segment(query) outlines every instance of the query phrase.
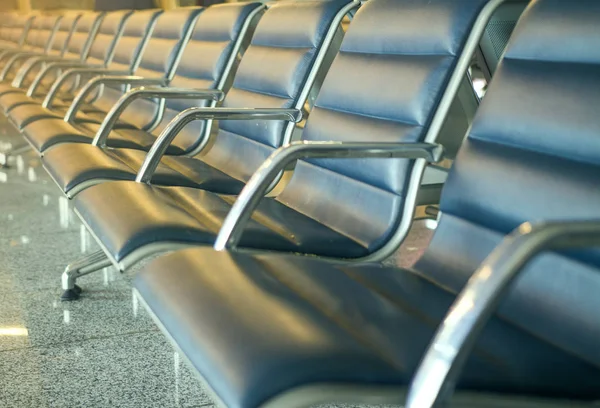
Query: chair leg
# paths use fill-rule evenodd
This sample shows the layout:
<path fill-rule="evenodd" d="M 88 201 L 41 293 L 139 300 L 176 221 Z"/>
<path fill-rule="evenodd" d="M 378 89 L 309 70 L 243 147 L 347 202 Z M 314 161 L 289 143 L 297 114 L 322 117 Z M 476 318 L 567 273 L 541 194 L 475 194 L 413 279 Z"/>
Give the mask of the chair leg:
<path fill-rule="evenodd" d="M 79 299 L 82 290 L 75 282 L 80 277 L 102 269 L 111 265 L 111 262 L 103 251 L 100 250 L 68 265 L 62 275 L 62 287 L 64 291 L 61 297 L 61 300 L 66 301 L 70 301 Z"/>
<path fill-rule="evenodd" d="M 6 168 L 10 167 L 9 164 L 9 159 L 10 157 L 30 151 L 33 148 L 28 144 L 23 144 L 25 145 L 17 146 L 5 152 L 0 152 L 0 168 Z"/>

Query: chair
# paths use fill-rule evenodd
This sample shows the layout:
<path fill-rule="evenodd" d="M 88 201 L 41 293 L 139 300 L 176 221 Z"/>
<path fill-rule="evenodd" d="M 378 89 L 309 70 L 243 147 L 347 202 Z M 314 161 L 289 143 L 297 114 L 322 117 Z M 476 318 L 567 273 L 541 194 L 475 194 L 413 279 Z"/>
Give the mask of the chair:
<path fill-rule="evenodd" d="M 600 306 L 600 191 L 597 187 L 600 162 L 600 120 L 596 111 L 600 97 L 600 49 L 594 46 L 600 38 L 600 2 L 537 0 L 528 7 L 517 27 L 443 190 L 440 223 L 426 252 L 412 269 L 389 268 L 374 264 L 357 265 L 299 256 L 218 251 L 207 248 L 188 249 L 159 258 L 135 277 L 134 287 L 161 327 L 224 406 L 239 408 L 316 405 L 328 402 L 402 404 L 408 408 L 440 406 L 591 407 L 600 395 L 600 320 L 596 317 Z M 371 0 L 363 11 L 379 2 Z"/>
<path fill-rule="evenodd" d="M 67 62 L 64 67 L 58 62 L 50 65 L 39 73 L 25 95 L 21 93 L 14 93 L 0 97 L 0 103 L 10 121 L 19 131 L 26 124 L 40 116 L 52 114 L 40 107 L 41 112 L 33 107 L 38 106 L 39 100 L 44 98 L 48 93 L 53 91 L 53 85 L 59 76 L 59 70 L 74 69 L 100 71 L 107 69 L 113 60 L 117 46 L 122 36 L 127 21 L 131 15 L 133 11 L 114 11 L 106 14 L 101 23 L 95 36 L 84 64 L 73 65 Z M 77 81 L 74 74 L 67 85 L 72 88 L 77 87 Z"/>
<path fill-rule="evenodd" d="M 265 122 L 229 121 L 219 124 L 220 133 L 211 141 L 211 149 L 203 156 L 205 183 L 194 188 L 157 186 L 150 183 L 157 162 L 152 157 L 166 147 L 167 138 L 156 142 L 136 181 L 116 181 L 95 185 L 77 194 L 73 200 L 76 212 L 105 251 L 91 257 L 104 255 L 122 270 L 150 254 L 192 245 L 212 244 L 233 204 L 245 181 L 249 180 L 246 188 L 255 189 L 254 202 L 262 197 L 294 157 L 307 159 L 297 163 L 289 181 L 277 196 L 263 199 L 239 242 L 241 247 L 303 253 L 336 258 L 383 259 L 393 252 L 404 238 L 411 224 L 420 180 L 426 163 L 439 161 L 442 148 L 434 142 L 476 46 L 466 41 L 475 25 L 482 25 L 478 18 L 485 2 L 424 2 L 383 0 L 366 9 L 371 12 L 358 12 L 324 81 L 302 134 L 302 141 L 276 150 L 273 136 L 265 131 Z M 373 159 L 379 152 L 369 150 L 370 143 L 382 143 L 394 150 L 395 160 L 382 161 Z M 337 143 L 353 145 L 352 160 L 333 160 Z M 232 112 L 228 106 L 214 110 L 196 109 L 190 111 L 213 119 L 222 110 L 230 118 Z M 65 276 L 72 277 L 80 269 L 70 266 Z M 268 163 L 277 164 L 276 170 L 263 173 Z M 250 112 L 241 110 L 242 118 L 248 118 Z"/>
<path fill-rule="evenodd" d="M 27 61 L 35 57 L 46 56 L 58 58 L 62 57 L 67 50 L 69 41 L 76 27 L 77 22 L 83 13 L 77 12 L 68 12 L 63 16 L 59 16 L 58 25 L 47 48 L 44 53 L 36 52 L 35 53 L 24 51 L 18 52 L 9 59 L 0 73 L 0 80 L 7 82 L 12 82 L 15 78 L 19 71 Z"/>
<path fill-rule="evenodd" d="M 125 121 L 129 117 L 136 120 L 137 127 L 128 129 L 111 129 L 111 139 L 115 146 L 141 148 L 149 148 L 155 140 L 154 132 L 158 132 L 178 112 L 173 109 L 183 106 L 196 106 L 215 102 L 214 98 L 221 99 L 235 67 L 241 46 L 246 46 L 256 19 L 260 17 L 264 7 L 260 2 L 249 3 L 225 4 L 209 8 L 202 12 L 195 27 L 190 27 L 190 38 L 181 49 L 178 57 L 165 60 L 166 70 L 163 74 L 164 81 L 154 83 L 155 87 L 132 91 L 129 95 L 133 94 L 139 99 L 129 99 L 127 108 L 119 115 L 119 122 Z M 43 120 L 25 127 L 24 134 L 41 153 L 61 143 L 92 143 L 95 134 L 106 126 L 98 124 L 79 126 L 67 123 L 61 119 Z M 121 102 L 116 99 L 104 105 L 105 111 L 110 111 Z M 82 95 L 78 95 L 77 100 L 69 110 L 71 113 L 79 109 L 78 104 Z M 156 52 L 148 56 L 147 61 L 156 65 Z M 163 96 L 159 105 L 148 99 Z M 205 55 L 201 65 L 197 61 L 198 55 Z M 183 140 L 179 151 L 184 151 L 187 142 Z M 83 159 L 86 152 L 71 157 Z M 148 72 L 137 74 L 146 77 L 150 77 Z M 102 78 L 98 78 L 94 85 L 99 85 Z M 173 27 L 172 23 L 167 23 L 164 28 Z M 99 123 L 107 115 L 104 111 Z M 190 12 L 180 9 L 177 13 Z M 160 54 L 166 58 L 168 53 Z M 190 140 L 187 145 L 194 142 Z"/>
<path fill-rule="evenodd" d="M 303 8 L 294 2 L 283 2 L 269 9 L 259 22 L 250 44 L 243 56 L 232 86 L 222 104 L 231 108 L 258 108 L 301 107 L 309 96 L 309 92 L 317 86 L 337 49 L 342 32 L 335 27 L 311 37 L 306 31 L 305 24 L 313 30 L 315 18 L 321 17 L 324 23 L 317 27 L 322 30 L 329 29 L 331 14 L 321 16 L 315 12 L 313 4 Z M 92 145 L 67 144 L 54 147 L 43 154 L 43 163 L 55 180 L 71 196 L 87 186 L 111 177 L 133 180 L 136 171 L 141 165 L 147 152 L 161 132 L 170 132 L 168 125 L 182 111 L 197 104 L 184 104 L 173 101 L 169 105 L 169 114 L 164 116 L 161 124 L 154 129 L 152 137 L 145 137 L 150 143 L 125 149 L 119 137 L 108 134 L 102 143 L 97 143 L 103 132 L 98 133 Z M 189 157 L 202 155 L 211 131 L 211 123 L 196 121 L 182 128 L 169 148 L 169 153 L 173 155 L 174 168 L 185 168 L 187 163 L 196 164 L 189 169 L 187 173 L 220 177 L 224 184 L 239 191 L 242 183 L 206 166 L 202 169 L 203 162 Z M 289 139 L 295 128 L 295 121 L 289 121 L 289 112 L 278 112 L 281 116 L 268 124 L 275 146 L 281 145 L 285 138 Z M 206 76 L 202 70 L 197 73 L 196 55 L 200 53 L 190 49 L 186 59 L 187 66 L 181 68 L 182 74 Z M 283 32 L 283 23 L 290 24 L 285 29 L 289 31 L 290 27 L 297 31 L 287 35 L 289 39 L 282 40 L 272 33 Z M 162 171 L 170 182 L 176 184 L 180 173 L 175 170 Z M 236 130 L 239 137 L 253 136 L 255 126 L 251 124 L 248 130 Z M 296 13 L 300 13 L 294 22 L 282 20 Z M 217 82 L 200 84 L 210 89 L 215 87 Z M 257 167 L 268 153 L 259 153 Z M 105 130 L 112 119 L 108 116 L 103 125 Z M 208 66 L 214 66 L 218 59 L 206 61 Z M 218 31 L 229 32 L 229 27 L 220 26 Z M 101 149 L 102 144 L 120 149 Z M 220 128 L 227 129 L 227 122 L 221 121 Z M 280 67 L 276 70 L 264 68 L 267 66 Z M 183 84 L 194 86 L 187 79 Z M 300 41 L 300 45 L 293 45 L 294 40 Z M 326 43 L 322 44 L 326 39 L 321 35 L 328 35 Z M 67 161 L 72 161 L 73 166 L 68 165 Z M 231 75 L 226 78 L 231 82 Z"/>
<path fill-rule="evenodd" d="M 29 31 L 26 39 L 23 45 L 18 49 L 3 51 L 0 57 L 0 68 L 4 69 L 11 62 L 14 55 L 21 54 L 25 52 L 29 53 L 33 56 L 44 55 L 50 50 L 55 35 L 62 16 L 58 15 L 40 15 L 35 18 Z"/>
<path fill-rule="evenodd" d="M 85 12 L 77 21 L 72 33 L 69 37 L 67 47 L 59 57 L 53 56 L 43 56 L 31 58 L 19 71 L 11 84 L 0 84 L 0 106 L 2 106 L 2 96 L 8 93 L 25 93 L 32 84 L 38 80 L 38 76 L 48 76 L 46 83 L 52 83 L 51 80 L 56 78 L 54 70 L 58 68 L 65 69 L 71 67 L 84 65 L 99 26 L 105 14 L 94 12 Z M 53 72 L 54 75 L 47 75 Z M 48 86 L 44 89 L 48 90 Z"/>

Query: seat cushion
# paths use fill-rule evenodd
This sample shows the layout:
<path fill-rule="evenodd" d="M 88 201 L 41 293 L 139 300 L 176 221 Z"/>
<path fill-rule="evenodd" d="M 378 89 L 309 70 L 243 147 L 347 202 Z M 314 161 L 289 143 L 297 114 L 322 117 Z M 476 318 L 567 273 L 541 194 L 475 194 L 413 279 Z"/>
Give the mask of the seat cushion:
<path fill-rule="evenodd" d="M 19 89 L 12 88 L 14 92 L 5 91 L 0 97 L 0 107 L 4 113 L 8 113 L 9 111 L 13 109 L 17 106 L 28 104 L 33 105 L 37 104 L 32 98 L 26 95 L 25 91 L 22 91 Z"/>
<path fill-rule="evenodd" d="M 115 181 L 95 185 L 79 193 L 74 199 L 75 208 L 81 218 L 108 251 L 119 262 L 136 250 L 150 244 L 173 242 L 185 244 L 212 244 L 236 197 L 216 194 L 192 188 L 155 186 L 128 181 Z M 340 257 L 356 257 L 365 256 L 368 252 L 363 246 L 309 218 L 270 198 L 265 198 L 261 202 L 239 244 L 245 247 L 307 253 Z"/>
<path fill-rule="evenodd" d="M 82 143 L 91 144 L 97 131 L 100 128 L 100 124 L 92 122 L 79 122 L 79 120 L 74 124 L 66 122 L 61 118 L 44 118 L 32 122 L 25 126 L 22 131 L 24 135 L 39 152 L 44 152 L 48 149 L 57 145 L 67 143 Z M 147 136 L 146 132 L 126 129 L 130 125 L 119 121 L 114 128 L 124 127 L 124 129 L 112 132 L 109 140 L 109 144 L 115 147 L 125 147 L 145 150 L 149 149 L 155 139 Z M 82 112 L 76 117 L 81 118 L 87 118 L 87 114 Z"/>
<path fill-rule="evenodd" d="M 391 384 L 401 387 L 407 385 L 435 331 L 454 299 L 454 295 L 414 271 L 370 265 L 357 267 L 300 256 L 268 254 L 251 256 L 239 253 L 217 252 L 209 248 L 195 248 L 174 253 L 157 259 L 136 276 L 134 285 L 150 310 L 191 363 L 227 407 L 256 407 L 292 388 L 322 383 L 373 386 Z M 475 347 L 458 384 L 458 389 L 550 397 L 595 398 L 600 384 L 600 370 L 496 318 L 492 318 Z"/>
<path fill-rule="evenodd" d="M 147 151 L 121 148 L 117 149 L 109 148 L 102 149 L 88 144 L 74 143 L 65 143 L 45 151 L 42 161 L 45 168 L 56 182 L 67 195 L 73 196 L 86 187 L 97 182 L 107 180 L 134 180 L 147 154 Z M 225 174 L 198 159 L 182 156 L 164 156 L 152 180 L 152 184 L 176 186 L 185 186 L 203 189 L 223 194 L 238 194 L 244 186 L 244 183 Z M 118 136 L 132 134 L 131 130 L 111 132 L 110 142 Z M 182 154 L 181 150 L 175 146 L 171 146 L 167 154 Z"/>

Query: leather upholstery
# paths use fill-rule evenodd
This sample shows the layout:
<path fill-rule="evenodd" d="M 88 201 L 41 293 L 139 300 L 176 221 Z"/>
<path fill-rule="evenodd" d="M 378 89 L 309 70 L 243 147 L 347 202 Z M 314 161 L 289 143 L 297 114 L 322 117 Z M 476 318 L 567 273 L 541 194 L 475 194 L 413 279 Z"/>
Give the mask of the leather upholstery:
<path fill-rule="evenodd" d="M 273 3 L 261 19 L 250 44 L 238 68 L 233 85 L 222 104 L 226 107 L 289 108 L 303 104 L 299 99 L 304 89 L 304 83 L 331 23 L 333 16 L 349 1 L 337 1 L 293 2 Z M 210 150 L 199 159 L 220 171 L 245 182 L 271 152 L 282 144 L 284 129 L 287 123 L 283 121 L 220 121 L 218 133 Z"/>
<path fill-rule="evenodd" d="M 290 107 L 302 105 L 300 98 L 307 85 L 306 78 L 336 14 L 347 4 L 349 0 L 319 1 L 312 2 L 284 2 L 273 4 L 260 19 L 250 43 L 237 70 L 232 88 L 228 92 L 223 105 L 230 107 Z M 155 181 L 168 180 L 170 184 L 208 188 L 216 192 L 229 194 L 238 193 L 249 176 L 271 151 L 282 143 L 284 127 L 287 123 L 283 121 L 221 121 L 215 143 L 206 154 L 193 160 L 170 158 L 163 162 L 164 174 L 157 175 Z M 223 5 L 216 9 L 211 7 L 200 16 L 208 17 L 197 24 L 202 30 L 194 34 L 190 54 L 185 53 L 182 59 L 182 71 L 178 71 L 173 84 L 205 88 L 215 88 L 220 79 L 216 74 L 225 62 L 224 58 L 229 51 L 215 40 L 225 38 L 233 39 L 232 34 L 239 30 L 243 20 L 233 20 L 232 10 L 240 13 L 239 6 Z M 76 168 L 82 169 L 78 175 L 71 172 L 59 174 L 60 151 L 56 151 L 44 159 L 45 167 L 61 181 L 60 185 L 66 188 L 72 188 L 75 182 L 84 180 L 83 176 L 122 179 L 133 179 L 139 167 L 140 160 L 135 152 L 124 152 L 117 157 L 112 152 L 105 154 L 86 146 L 80 146 L 81 156 L 88 159 Z M 175 140 L 173 145 L 189 152 L 198 144 L 202 128 L 194 123 Z M 200 46 L 207 48 L 208 55 L 212 56 L 217 51 L 222 53 L 193 73 L 197 78 L 192 77 L 193 56 Z M 168 105 L 164 120 L 153 132 L 156 136 L 175 114 L 176 110 L 193 106 L 195 101 Z M 226 17 L 234 24 L 235 30 L 224 30 L 206 22 L 219 20 Z M 246 15 L 256 4 L 251 3 L 245 6 L 242 15 Z M 117 168 L 125 173 L 116 176 Z M 208 40 L 216 42 L 212 45 L 206 44 Z M 96 154 L 104 156 L 91 160 Z"/>
<path fill-rule="evenodd" d="M 531 4 L 520 21 L 475 120 L 470 133 L 451 170 L 441 202 L 442 217 L 430 245 L 411 271 L 370 265 L 344 266 L 299 256 L 248 255 L 200 249 L 182 251 L 161 258 L 136 277 L 135 286 L 166 331 L 223 402 L 229 407 L 254 407 L 297 386 L 326 383 L 407 385 L 434 331 L 458 291 L 504 235 L 525 221 L 575 220 L 598 219 L 600 204 L 598 181 L 600 154 L 597 141 L 600 125 L 597 108 L 600 97 L 600 54 L 594 46 L 600 37 L 600 4 L 585 0 L 538 0 Z M 523 271 L 480 336 L 457 385 L 460 390 L 519 394 L 550 398 L 597 399 L 600 386 L 600 356 L 597 345 L 600 334 L 600 321 L 597 316 L 600 305 L 600 254 L 598 250 L 575 250 L 562 253 L 545 253 L 533 260 Z"/>
<path fill-rule="evenodd" d="M 86 108 L 78 115 L 75 125 L 66 124 L 59 120 L 66 112 L 67 106 L 57 107 L 51 111 L 36 105 L 18 106 L 8 111 L 11 120 L 19 127 L 23 129 L 24 135 L 31 140 L 33 145 L 47 147 L 62 142 L 67 143 L 75 141 L 90 140 L 93 136 L 86 127 L 81 126 L 76 122 L 101 122 L 123 92 L 121 87 L 113 88 L 106 86 L 101 96 L 91 104 L 91 110 L 98 111 L 99 115 L 89 116 Z M 135 74 L 151 78 L 160 78 L 166 76 L 176 58 L 188 31 L 192 28 L 192 24 L 201 9 L 180 9 L 170 11 L 160 14 L 145 46 L 144 51 Z M 151 123 L 156 115 L 156 106 L 153 102 L 143 101 L 135 101 L 120 117 L 120 122 L 125 124 L 129 127 L 141 128 Z M 148 25 L 155 16 L 156 11 L 144 12 L 145 18 L 134 19 L 130 33 L 132 37 L 137 33 L 146 33 Z M 135 58 L 134 50 L 129 50 L 128 58 Z M 132 42 L 126 39 L 126 45 L 130 46 Z M 65 127 L 71 128 L 65 133 Z M 35 124 L 41 120 L 42 124 Z M 140 29 L 140 24 L 145 29 Z"/>
<path fill-rule="evenodd" d="M 459 290 L 475 268 L 504 235 L 525 221 L 576 220 L 598 218 L 600 203 L 597 175 L 600 170 L 600 152 L 597 141 L 600 129 L 596 107 L 600 101 L 600 54 L 592 45 L 600 36 L 600 29 L 595 22 L 600 16 L 600 4 L 583 0 L 565 3 L 546 0 L 532 4 L 515 30 L 504 59 L 496 73 L 473 124 L 472 129 L 449 175 L 441 202 L 442 217 L 430 246 L 417 267 L 433 279 L 454 290 Z M 600 252 L 588 250 L 540 256 L 528 266 L 501 310 L 503 317 L 520 327 L 598 365 L 600 360 L 595 344 L 600 332 L 597 316 L 598 297 L 594 295 L 600 286 Z"/>
<path fill-rule="evenodd" d="M 175 87 L 199 89 L 214 89 L 221 86 L 225 79 L 225 67 L 231 57 L 231 53 L 244 25 L 253 11 L 263 7 L 260 3 L 232 3 L 212 6 L 201 13 L 195 26 L 190 39 L 182 53 L 176 72 L 170 85 Z M 80 146 L 58 146 L 46 155 L 44 163 L 49 172 L 61 180 L 60 185 L 64 187 L 66 192 L 79 183 L 88 179 L 94 175 L 103 175 L 114 174 L 116 168 L 124 169 L 125 174 L 116 176 L 117 179 L 133 179 L 138 168 L 145 156 L 144 152 L 139 153 L 134 150 L 119 152 L 104 152 L 91 146 L 81 144 Z M 167 101 L 166 108 L 161 121 L 151 132 L 136 131 L 134 136 L 128 131 L 130 137 L 134 137 L 139 143 L 134 148 L 147 151 L 163 129 L 180 111 L 193 106 L 206 106 L 206 101 L 182 100 L 172 99 Z M 208 174 L 223 174 L 199 161 L 183 158 L 175 159 L 175 166 L 194 179 L 190 180 L 177 171 L 167 170 L 171 176 L 167 179 L 183 185 L 196 186 L 201 184 L 205 177 L 197 178 L 199 168 L 208 168 Z M 202 122 L 197 122 L 188 127 L 176 138 L 168 152 L 172 154 L 182 154 L 195 146 L 203 129 Z M 123 132 L 113 131 L 108 141 L 109 147 L 125 147 L 119 142 Z M 61 158 L 64 154 L 80 162 L 79 166 L 66 168 Z M 143 106 L 138 109 L 138 117 L 148 117 L 148 122 L 152 119 L 148 114 L 153 111 L 147 106 L 146 112 L 142 112 Z M 45 125 L 32 132 L 37 135 L 38 129 L 46 134 L 48 129 Z M 80 131 L 72 140 L 86 140 Z M 229 178 L 231 185 L 240 186 L 240 181 Z M 63 124 L 55 122 L 58 127 L 65 128 Z M 124 159 L 129 167 L 122 167 Z M 76 167 L 81 173 L 73 172 Z M 240 191 L 238 186 L 234 192 Z M 205 56 L 199 59 L 198 55 Z"/>
<path fill-rule="evenodd" d="M 216 234 L 235 200 L 235 196 L 219 195 L 194 188 L 174 187 L 157 187 L 129 181 L 115 181 L 95 185 L 78 194 L 74 200 L 76 210 L 103 245 L 119 262 L 134 251 L 147 245 L 159 242 L 175 242 L 195 244 L 212 244 Z M 357 257 L 367 255 L 366 250 L 359 244 L 316 221 L 309 218 L 271 199 L 263 199 L 241 241 L 241 246 L 259 249 L 266 248 L 288 252 L 301 252 L 340 257 Z"/>
<path fill-rule="evenodd" d="M 298 387 L 323 384 L 407 386 L 433 334 L 454 299 L 454 293 L 414 271 L 370 265 L 355 267 L 300 256 L 267 254 L 251 256 L 239 253 L 217 252 L 207 247 L 176 252 L 154 261 L 134 278 L 134 286 L 164 329 L 225 406 L 239 408 L 259 407 L 269 399 Z M 467 363 L 457 387 L 462 390 L 561 398 L 596 398 L 600 380 L 599 368 L 498 317 L 493 317 L 487 325 Z"/>
<path fill-rule="evenodd" d="M 485 1 L 419 1 L 377 0 L 366 3 L 357 13 L 343 41 L 341 49 L 324 81 L 316 104 L 307 121 L 302 137 L 307 140 L 368 141 L 422 141 L 432 113 L 443 92 L 453 66 Z M 254 248 L 289 250 L 327 256 L 350 258 L 369 254 L 387 238 L 387 233 L 399 220 L 409 165 L 406 161 L 385 159 L 368 161 L 344 159 L 344 162 L 322 161 L 298 164 L 288 185 L 277 198 L 268 200 L 263 212 L 253 219 L 268 225 L 281 242 L 256 236 L 243 243 Z M 95 185 L 75 196 L 75 206 L 94 233 L 115 256 L 121 257 L 153 240 L 157 242 L 174 240 L 168 232 L 173 225 L 155 211 L 148 213 L 143 225 L 135 223 L 124 212 L 137 206 L 138 194 L 144 194 L 143 205 L 170 209 L 174 203 L 165 201 L 163 189 L 144 190 L 146 186 L 130 186 L 125 181 L 118 186 Z M 202 161 L 209 164 L 216 162 L 215 155 L 230 166 L 210 166 L 232 178 L 246 181 L 237 171 L 242 166 L 251 164 L 259 149 L 267 153 L 278 143 L 276 128 L 262 127 L 260 133 L 247 124 L 247 141 L 254 140 L 250 145 L 226 130 L 231 124 L 222 125 L 214 145 Z M 178 195 L 188 197 L 203 196 L 194 203 L 195 213 L 203 214 L 193 232 L 182 234 L 180 239 L 210 243 L 214 238 L 214 224 L 220 227 L 222 207 L 213 208 L 218 195 L 181 188 Z M 329 244 L 312 246 L 308 241 L 314 234 L 296 234 L 297 226 L 281 228 L 277 214 L 293 213 L 296 220 L 335 233 L 328 234 Z M 265 92 L 252 95 L 251 101 L 283 101 L 284 98 L 273 96 L 277 87 L 283 89 L 286 85 L 276 82 L 278 69 L 262 74 L 257 72 L 256 82 L 263 84 Z M 249 87 L 254 79 L 244 73 L 246 55 L 240 65 L 234 86 L 226 98 L 252 94 L 239 88 L 243 85 Z M 267 41 L 260 31 L 267 12 L 258 26 L 252 45 Z M 307 3 L 287 3 L 294 11 L 290 16 L 300 15 Z M 220 193 L 232 193 L 204 179 L 202 183 Z M 189 212 L 190 201 L 186 199 L 178 203 L 177 211 Z M 222 150 L 222 139 L 233 144 L 228 152 Z M 285 44 L 291 37 L 273 35 L 281 44 Z M 435 21 L 436 30 L 420 30 Z M 113 231 L 115 219 L 119 219 L 120 232 Z M 157 232 L 153 235 L 142 234 L 150 228 Z M 136 193 L 117 193 L 118 188 Z M 111 207 L 105 205 L 107 194 L 110 198 Z M 362 79 L 367 66 L 371 74 Z M 298 238 L 289 245 L 290 235 Z M 295 9 L 295 4 L 303 4 L 299 11 Z M 259 47 L 258 55 L 262 55 L 264 47 Z M 249 62 L 257 62 L 251 54 Z"/>

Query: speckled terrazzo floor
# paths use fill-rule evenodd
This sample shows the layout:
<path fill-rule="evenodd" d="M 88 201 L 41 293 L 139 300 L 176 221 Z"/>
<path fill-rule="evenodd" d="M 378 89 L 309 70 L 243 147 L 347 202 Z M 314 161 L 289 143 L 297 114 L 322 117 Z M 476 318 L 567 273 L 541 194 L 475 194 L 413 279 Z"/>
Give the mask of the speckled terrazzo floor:
<path fill-rule="evenodd" d="M 202 407 L 214 405 L 200 383 L 132 296 L 130 281 L 135 271 L 122 275 L 109 268 L 81 279 L 86 289 L 86 296 L 77 302 L 59 302 L 61 273 L 67 263 L 98 248 L 70 210 L 69 203 L 45 173 L 37 157 L 32 152 L 17 157 L 10 169 L 0 169 L 0 408 L 94 407 Z M 400 254 L 390 259 L 389 263 L 408 265 L 416 259 L 432 234 L 420 224 L 405 244 Z M 22 144 L 22 139 L 2 117 L 0 121 L 0 149 L 7 147 L 7 143 Z"/>

